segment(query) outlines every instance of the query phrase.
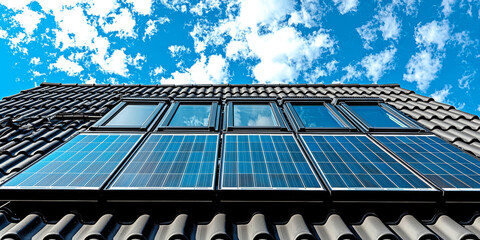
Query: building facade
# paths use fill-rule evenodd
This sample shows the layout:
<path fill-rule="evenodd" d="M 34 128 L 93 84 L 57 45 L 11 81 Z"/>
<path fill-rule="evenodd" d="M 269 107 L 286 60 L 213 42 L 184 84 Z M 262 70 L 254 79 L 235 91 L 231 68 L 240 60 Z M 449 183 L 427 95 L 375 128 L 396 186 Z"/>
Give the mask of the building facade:
<path fill-rule="evenodd" d="M 480 184 L 480 121 L 478 117 L 395 85 L 175 85 L 79 85 L 44 83 L 37 87 L 3 99 L 0 103 L 0 147 L 2 151 L 0 155 L 0 197 L 4 202 L 0 212 L 0 236 L 4 239 L 309 239 L 479 239 L 480 223 L 477 219 Z"/>

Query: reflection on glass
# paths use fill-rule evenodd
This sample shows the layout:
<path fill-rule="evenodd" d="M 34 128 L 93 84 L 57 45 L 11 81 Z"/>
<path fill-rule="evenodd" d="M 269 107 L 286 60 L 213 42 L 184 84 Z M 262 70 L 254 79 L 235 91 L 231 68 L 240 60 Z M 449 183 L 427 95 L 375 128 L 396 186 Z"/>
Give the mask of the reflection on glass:
<path fill-rule="evenodd" d="M 209 116 L 210 116 L 211 104 L 205 104 L 201 105 L 197 104 L 180 104 L 171 121 L 168 126 L 189 127 L 193 126 L 197 127 L 208 126 Z"/>
<path fill-rule="evenodd" d="M 157 105 L 138 105 L 130 104 L 125 107 L 112 119 L 105 126 L 140 126 L 144 124 L 148 117 L 152 114 L 155 109 Z"/>
<path fill-rule="evenodd" d="M 397 118 L 388 112 L 384 109 L 377 105 L 350 105 L 350 108 L 358 115 L 362 118 L 369 124 L 373 127 L 388 128 L 407 128 L 408 126 L 402 122 Z"/>
<path fill-rule="evenodd" d="M 341 128 L 343 127 L 332 114 L 324 105 L 299 105 L 295 104 L 293 106 L 296 112 L 300 118 L 302 122 L 305 127 L 318 128 L 324 127 L 327 128 Z"/>
<path fill-rule="evenodd" d="M 278 126 L 275 120 L 273 112 L 269 104 L 234 104 L 234 126 Z"/>

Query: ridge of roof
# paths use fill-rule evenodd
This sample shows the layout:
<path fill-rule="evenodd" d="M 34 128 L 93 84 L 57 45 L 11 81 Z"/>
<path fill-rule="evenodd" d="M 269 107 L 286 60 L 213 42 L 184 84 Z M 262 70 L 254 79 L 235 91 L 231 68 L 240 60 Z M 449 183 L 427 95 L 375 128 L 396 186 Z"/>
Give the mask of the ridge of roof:
<path fill-rule="evenodd" d="M 136 84 L 92 84 L 64 83 L 58 83 L 42 82 L 39 87 L 48 86 L 68 86 L 91 87 L 104 87 L 108 86 L 117 87 L 261 87 L 270 86 L 299 87 L 304 86 L 313 87 L 356 87 L 360 86 L 367 87 L 400 87 L 400 84 L 393 83 L 389 84 L 360 84 L 356 83 L 350 84 L 292 84 L 156 84 L 152 85 Z"/>

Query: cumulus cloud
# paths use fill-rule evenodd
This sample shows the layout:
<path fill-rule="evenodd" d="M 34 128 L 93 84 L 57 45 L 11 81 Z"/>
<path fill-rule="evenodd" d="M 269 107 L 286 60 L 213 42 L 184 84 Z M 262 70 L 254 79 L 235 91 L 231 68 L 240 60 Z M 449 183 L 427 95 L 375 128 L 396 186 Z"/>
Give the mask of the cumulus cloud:
<path fill-rule="evenodd" d="M 357 69 L 355 66 L 350 64 L 343 68 L 342 70 L 347 72 L 344 76 L 343 75 L 339 81 L 334 81 L 334 83 L 343 83 L 347 82 L 351 80 L 360 78 L 362 74 L 362 72 L 358 70 Z"/>
<path fill-rule="evenodd" d="M 439 22 L 435 20 L 422 26 L 417 26 L 415 33 L 415 40 L 417 44 L 426 47 L 431 47 L 432 45 L 436 45 L 438 50 L 442 50 L 444 48 L 445 44 L 450 37 L 450 29 L 449 22 L 446 20 Z"/>
<path fill-rule="evenodd" d="M 100 66 L 103 72 L 111 74 L 116 74 L 124 77 L 128 77 L 128 68 L 127 63 L 128 57 L 125 53 L 125 48 L 118 50 L 116 50 L 108 57 L 102 54 L 94 56 L 92 60 Z"/>
<path fill-rule="evenodd" d="M 424 50 L 417 53 L 411 57 L 406 67 L 407 73 L 403 75 L 403 79 L 409 82 L 413 82 L 417 84 L 417 88 L 424 92 L 427 90 L 430 84 L 437 76 L 438 71 L 442 68 L 441 59 L 442 56 L 434 56 L 431 51 Z"/>
<path fill-rule="evenodd" d="M 147 26 L 143 37 L 143 40 L 144 42 L 147 37 L 150 38 L 158 31 L 157 26 L 158 25 L 162 25 L 162 24 L 170 22 L 170 19 L 166 17 L 162 17 L 156 20 L 149 19 L 147 22 Z"/>
<path fill-rule="evenodd" d="M 181 72 L 177 71 L 171 74 L 171 77 L 167 78 L 161 77 L 163 78 L 159 81 L 163 84 L 194 84 L 192 83 L 201 84 L 218 84 L 227 82 L 228 74 L 228 64 L 226 60 L 220 55 L 212 55 L 207 58 L 205 55 L 201 54 L 201 58 L 196 61 L 191 67 Z"/>
<path fill-rule="evenodd" d="M 157 66 L 159 67 L 155 67 L 150 73 L 150 76 L 157 76 L 162 75 L 165 71 L 165 69 L 161 66 Z"/>
<path fill-rule="evenodd" d="M 333 0 L 334 3 L 337 7 L 339 11 L 342 15 L 352 11 L 355 12 L 358 4 L 359 3 L 358 0 Z"/>
<path fill-rule="evenodd" d="M 15 19 L 25 31 L 26 35 L 32 35 L 37 26 L 40 22 L 42 18 L 45 18 L 45 15 L 31 10 L 27 8 L 24 8 L 22 12 L 14 16 L 13 19 Z"/>
<path fill-rule="evenodd" d="M 151 14 L 152 4 L 152 0 L 126 0 L 127 3 L 131 3 L 133 6 L 133 10 L 138 13 L 142 15 L 149 15 Z"/>
<path fill-rule="evenodd" d="M 136 37 L 136 34 L 134 29 L 136 24 L 136 22 L 130 12 L 127 8 L 121 8 L 119 14 L 116 14 L 110 15 L 112 19 L 110 22 L 106 22 L 102 25 L 102 29 L 107 33 L 113 32 L 117 32 L 117 36 L 121 38 L 132 37 Z"/>
<path fill-rule="evenodd" d="M 446 102 L 446 99 L 449 94 L 450 96 L 450 91 L 452 87 L 451 85 L 445 85 L 445 87 L 443 89 L 435 91 L 435 92 L 430 95 L 435 101 L 440 102 Z"/>
<path fill-rule="evenodd" d="M 119 3 L 115 0 L 93 0 L 88 3 L 89 5 L 87 9 L 86 9 L 88 14 L 96 16 L 105 17 L 110 13 L 117 9 L 119 7 Z"/>
<path fill-rule="evenodd" d="M 442 12 L 443 13 L 445 17 L 447 17 L 453 12 L 452 8 L 455 3 L 455 0 L 442 0 L 441 6 L 443 7 Z"/>
<path fill-rule="evenodd" d="M 366 70 L 365 74 L 373 83 L 377 83 L 379 79 L 383 76 L 386 71 L 394 68 L 393 60 L 396 52 L 396 48 L 391 48 L 383 51 L 377 54 L 372 54 L 367 56 L 362 59 L 361 63 L 362 67 Z"/>
<path fill-rule="evenodd" d="M 30 64 L 36 65 L 38 65 L 42 62 L 40 62 L 40 58 L 38 57 L 33 57 L 32 59 L 31 57 Z"/>
<path fill-rule="evenodd" d="M 183 53 L 189 53 L 190 51 L 190 49 L 182 45 L 172 45 L 168 47 L 168 51 L 169 50 L 172 57 L 176 57 L 181 55 Z"/>
<path fill-rule="evenodd" d="M 6 39 L 8 36 L 8 32 L 2 29 L 0 29 L 0 39 Z"/>
<path fill-rule="evenodd" d="M 83 71 L 83 67 L 82 67 L 77 63 L 67 59 L 63 56 L 60 56 L 55 63 L 51 64 L 49 67 L 50 69 L 54 69 L 54 68 L 60 71 L 64 72 L 69 76 L 75 76 L 79 74 L 79 73 Z"/>
<path fill-rule="evenodd" d="M 394 12 L 394 5 L 392 4 L 384 7 L 380 9 L 373 19 L 369 21 L 365 24 L 360 27 L 356 28 L 357 33 L 359 34 L 362 39 L 364 48 L 367 49 L 371 49 L 370 43 L 376 41 L 378 37 L 376 32 L 381 32 L 383 40 L 396 40 L 399 38 L 401 29 L 401 24 Z"/>

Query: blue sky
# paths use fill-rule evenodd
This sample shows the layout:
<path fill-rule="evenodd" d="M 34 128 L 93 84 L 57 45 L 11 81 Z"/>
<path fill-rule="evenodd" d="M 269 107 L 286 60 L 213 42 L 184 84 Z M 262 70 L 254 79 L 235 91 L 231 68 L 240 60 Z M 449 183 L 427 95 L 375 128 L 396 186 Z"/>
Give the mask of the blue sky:
<path fill-rule="evenodd" d="M 290 0 L 204 0 L 196 1 L 178 0 L 153 2 L 149 0 L 38 0 L 0 0 L 0 68 L 4 88 L 0 89 L 0 97 L 11 95 L 45 82 L 132 84 L 236 83 L 399 83 L 403 87 L 472 113 L 480 114 L 479 80 L 480 70 L 480 0 L 413 0 L 373 1 L 351 0 L 298 1 Z"/>

